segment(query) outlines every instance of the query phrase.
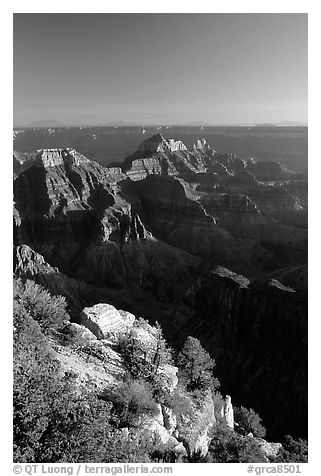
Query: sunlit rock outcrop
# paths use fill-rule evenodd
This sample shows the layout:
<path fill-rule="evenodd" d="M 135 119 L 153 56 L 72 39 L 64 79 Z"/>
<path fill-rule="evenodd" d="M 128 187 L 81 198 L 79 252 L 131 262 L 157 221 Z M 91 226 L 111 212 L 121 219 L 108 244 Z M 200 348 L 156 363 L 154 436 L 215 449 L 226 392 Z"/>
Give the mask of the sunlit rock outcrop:
<path fill-rule="evenodd" d="M 166 139 L 160 134 L 156 134 L 142 143 L 138 150 L 138 151 L 143 153 L 152 154 L 156 152 L 173 152 L 179 150 L 187 150 L 186 146 L 180 140 L 176 141 L 173 139 Z"/>
<path fill-rule="evenodd" d="M 135 316 L 122 310 L 122 314 L 112 306 L 108 304 L 96 304 L 95 306 L 83 309 L 80 315 L 81 323 L 86 327 L 99 339 L 107 338 L 111 335 L 123 334 L 131 328 L 135 320 Z"/>
<path fill-rule="evenodd" d="M 229 428 L 233 430 L 234 428 L 234 412 L 233 407 L 231 402 L 231 398 L 228 394 L 225 398 L 224 404 L 221 410 L 221 414 L 222 420 L 227 426 Z"/>

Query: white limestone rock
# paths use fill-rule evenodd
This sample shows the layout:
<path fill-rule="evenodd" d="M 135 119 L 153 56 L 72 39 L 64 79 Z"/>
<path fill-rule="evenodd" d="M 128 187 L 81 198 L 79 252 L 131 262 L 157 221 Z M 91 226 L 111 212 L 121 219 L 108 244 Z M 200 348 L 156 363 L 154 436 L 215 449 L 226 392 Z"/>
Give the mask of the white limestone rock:
<path fill-rule="evenodd" d="M 63 165 L 63 153 L 62 149 L 44 149 L 37 152 L 39 152 L 40 164 L 44 166 L 43 167 L 47 168 L 48 167 L 55 167 L 61 165 Z"/>
<path fill-rule="evenodd" d="M 90 341 L 97 340 L 97 338 L 88 328 L 83 325 L 78 324 L 76 323 L 72 323 L 68 322 L 67 325 L 68 331 L 73 338 L 75 339 L 79 339 L 85 341 Z"/>
<path fill-rule="evenodd" d="M 180 140 L 176 141 L 173 139 L 165 139 L 162 134 L 158 133 L 144 141 L 140 146 L 138 150 L 145 153 L 152 154 L 156 152 L 164 152 L 171 151 L 169 152 L 180 151 L 186 151 L 187 147 Z"/>
<path fill-rule="evenodd" d="M 115 340 L 119 334 L 127 332 L 132 326 L 135 320 L 135 316 L 129 312 L 117 310 L 113 305 L 105 304 L 97 304 L 91 307 L 84 308 L 80 315 L 81 324 L 88 328 L 98 339 L 110 338 L 114 336 Z"/>
<path fill-rule="evenodd" d="M 233 406 L 231 402 L 231 398 L 228 394 L 225 398 L 225 401 L 223 406 L 221 410 L 221 415 L 223 420 L 229 428 L 233 430 L 234 428 L 234 411 Z"/>
<path fill-rule="evenodd" d="M 143 343 L 147 346 L 153 348 L 156 346 L 157 338 L 157 330 L 156 328 L 149 325 L 149 324 L 145 323 L 143 327 L 137 326 L 133 327 L 131 333 L 131 337 L 135 340 Z"/>
<path fill-rule="evenodd" d="M 183 444 L 178 441 L 175 437 L 171 436 L 163 425 L 162 425 L 153 417 L 146 416 L 143 421 L 141 425 L 141 430 L 146 439 L 153 440 L 157 449 L 162 450 L 166 449 L 174 451 L 177 455 L 184 456 L 188 456 Z"/>
<path fill-rule="evenodd" d="M 178 378 L 177 376 L 178 368 L 174 366 L 167 364 L 165 364 L 158 367 L 157 373 L 161 380 L 164 388 L 170 393 L 174 392 L 173 391 L 176 387 L 178 383 Z"/>
<path fill-rule="evenodd" d="M 189 453 L 198 452 L 198 450 L 203 457 L 207 454 L 211 439 L 212 431 L 216 425 L 216 421 L 214 408 L 214 404 L 211 392 L 209 390 L 200 403 L 201 405 L 192 404 L 192 409 L 187 413 L 182 414 L 178 425 L 179 439 L 184 442 L 184 446 L 188 449 Z"/>
<path fill-rule="evenodd" d="M 282 448 L 282 444 L 277 442 L 269 442 L 261 438 L 254 438 L 256 442 L 257 442 L 264 454 L 267 458 L 275 458 L 278 454 L 281 448 Z"/>
<path fill-rule="evenodd" d="M 163 139 L 157 148 L 157 152 L 162 152 L 169 151 L 173 152 L 179 150 L 187 151 L 187 147 L 186 147 L 181 140 L 176 141 L 173 139 Z"/>
<path fill-rule="evenodd" d="M 105 348 L 98 339 L 90 341 L 89 345 L 92 347 L 91 352 L 82 352 L 77 349 L 73 349 L 56 343 L 53 348 L 56 358 L 61 363 L 61 372 L 72 372 L 75 376 L 75 383 L 80 395 L 83 391 L 94 390 L 99 392 L 112 387 L 118 385 L 120 380 L 124 378 L 124 365 L 120 355 L 109 348 Z"/>
<path fill-rule="evenodd" d="M 153 416 L 154 420 L 161 425 L 164 426 L 164 419 L 161 405 L 159 404 L 157 404 L 157 410 Z"/>

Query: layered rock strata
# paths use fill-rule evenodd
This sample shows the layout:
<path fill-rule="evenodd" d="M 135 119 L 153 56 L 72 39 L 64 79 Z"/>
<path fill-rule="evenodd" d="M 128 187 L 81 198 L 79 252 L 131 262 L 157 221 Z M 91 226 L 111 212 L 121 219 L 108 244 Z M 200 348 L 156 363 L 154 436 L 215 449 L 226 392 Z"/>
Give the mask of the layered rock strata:
<path fill-rule="evenodd" d="M 191 288 L 175 312 L 176 317 L 161 321 L 169 339 L 183 341 L 189 334 L 197 337 L 215 358 L 217 375 L 223 384 L 223 391 L 232 394 L 235 401 L 249 407 L 256 408 L 264 421 L 269 421 L 269 437 L 279 437 L 285 433 L 306 435 L 307 429 L 307 312 L 305 300 L 292 288 L 272 279 L 251 280 L 222 268 L 217 268 L 205 277 L 200 278 L 197 285 Z"/>

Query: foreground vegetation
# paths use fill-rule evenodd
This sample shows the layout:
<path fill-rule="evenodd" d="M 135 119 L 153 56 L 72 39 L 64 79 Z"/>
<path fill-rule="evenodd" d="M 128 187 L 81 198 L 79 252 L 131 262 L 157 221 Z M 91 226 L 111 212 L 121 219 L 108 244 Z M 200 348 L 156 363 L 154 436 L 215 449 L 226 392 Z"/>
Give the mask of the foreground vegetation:
<path fill-rule="evenodd" d="M 147 440 L 136 430 L 142 415 L 155 415 L 159 402 L 171 408 L 178 420 L 193 412 L 193 405 L 197 407 L 210 392 L 215 403 L 217 423 L 212 433 L 208 454 L 204 456 L 188 450 L 184 462 L 262 462 L 267 461 L 255 439 L 247 434 L 263 438 L 265 431 L 259 416 L 253 410 L 242 407 L 235 409 L 236 432 L 226 428 L 220 418 L 220 409 L 224 401 L 219 391 L 220 384 L 214 374 L 215 362 L 194 337 L 188 337 L 182 349 L 177 353 L 170 349 L 163 337 L 161 327 L 156 325 L 156 346 L 152 349 L 136 342 L 131 333 L 119 341 L 118 350 L 123 356 L 127 371 L 124 380 L 116 389 L 99 394 L 79 392 L 74 374 L 64 372 L 52 349 L 55 332 L 63 330 L 69 317 L 65 300 L 62 296 L 53 296 L 40 286 L 28 281 L 14 280 L 14 461 L 19 462 L 125 462 L 177 461 L 177 455 L 160 448 L 156 441 Z M 303 440 L 295 440 L 288 435 L 276 462 L 298 462 L 307 460 L 307 443 Z M 159 367 L 168 364 L 178 365 L 179 384 L 171 394 L 165 389 L 157 371 Z M 139 326 L 147 325 L 146 321 L 140 319 Z"/>

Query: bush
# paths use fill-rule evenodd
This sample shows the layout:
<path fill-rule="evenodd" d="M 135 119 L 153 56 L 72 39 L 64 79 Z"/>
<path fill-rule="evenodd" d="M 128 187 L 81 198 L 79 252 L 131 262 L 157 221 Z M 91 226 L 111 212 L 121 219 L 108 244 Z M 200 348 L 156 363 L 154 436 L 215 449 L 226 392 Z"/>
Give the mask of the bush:
<path fill-rule="evenodd" d="M 128 375 L 124 382 L 113 391 L 113 393 L 108 392 L 105 396 L 113 402 L 114 411 L 117 417 L 117 423 L 119 427 L 138 426 L 140 419 L 143 415 L 150 415 L 152 416 L 157 413 L 157 405 L 153 397 L 152 391 L 146 382 L 139 380 L 134 380 Z"/>
<path fill-rule="evenodd" d="M 111 412 L 111 403 L 100 400 L 92 394 L 78 394 L 72 375 L 64 376 L 59 363 L 55 358 L 39 325 L 28 314 L 20 302 L 15 302 L 14 307 L 14 393 L 13 398 L 14 410 L 13 419 L 14 441 L 14 461 L 22 463 L 67 462 L 151 462 L 150 455 L 154 449 L 150 443 L 136 435 L 125 435 L 112 425 Z M 141 406 L 146 407 L 146 402 L 141 402 Z"/>
<path fill-rule="evenodd" d="M 215 365 L 215 361 L 210 356 L 201 345 L 199 340 L 189 336 L 186 341 L 181 351 L 178 356 L 177 363 L 180 370 L 179 376 L 182 382 L 186 382 L 187 389 L 191 391 L 196 390 L 205 390 L 209 388 L 216 389 L 220 386 L 219 381 L 213 377 L 212 372 Z"/>
<path fill-rule="evenodd" d="M 151 458 L 153 462 L 162 463 L 174 463 L 178 462 L 179 456 L 173 449 L 163 448 L 159 449 L 159 446 L 156 447 L 158 448 L 151 452 Z"/>
<path fill-rule="evenodd" d="M 158 323 L 155 324 L 156 332 L 155 339 L 153 343 L 149 341 L 145 342 L 137 338 L 135 334 L 135 327 L 143 328 L 149 326 L 148 323 L 142 319 L 139 319 L 138 322 L 128 335 L 122 336 L 119 341 L 119 351 L 122 355 L 127 369 L 134 378 L 148 380 L 152 382 L 157 374 L 158 369 L 162 365 L 172 363 L 172 355 L 171 351 L 163 337 L 162 330 Z M 148 332 L 148 328 L 146 328 L 146 332 Z"/>
<path fill-rule="evenodd" d="M 86 410 L 79 414 L 78 425 L 76 424 L 77 416 L 74 426 L 74 431 L 67 432 L 68 444 L 64 446 L 64 452 L 61 462 L 88 462 L 92 463 L 141 462 L 151 462 L 150 454 L 154 449 L 153 445 L 142 436 L 134 433 L 125 434 L 111 424 L 110 413 L 110 403 L 100 400 L 93 396 L 90 397 L 83 401 L 82 408 Z"/>
<path fill-rule="evenodd" d="M 171 395 L 166 395 L 166 398 L 164 400 L 164 405 L 170 408 L 173 412 L 177 418 L 179 422 L 182 420 L 183 415 L 191 415 L 193 411 L 193 407 L 191 398 L 184 394 L 184 390 L 177 386 Z"/>
<path fill-rule="evenodd" d="M 257 437 L 263 437 L 266 435 L 266 431 L 265 427 L 261 423 L 261 419 L 259 415 L 252 409 L 248 409 L 242 406 L 240 407 L 234 407 L 234 421 L 238 424 L 236 427 L 237 431 L 244 435 L 251 433 Z"/>
<path fill-rule="evenodd" d="M 17 303 L 14 307 L 14 391 L 13 395 L 14 413 L 14 449 L 15 459 L 20 462 L 43 461 L 47 453 L 46 440 L 50 427 L 56 419 L 55 413 L 58 407 L 62 413 L 66 413 L 66 406 L 70 400 L 69 393 L 69 384 L 60 377 L 60 365 L 55 359 L 39 326 L 27 313 L 21 304 Z"/>
<path fill-rule="evenodd" d="M 209 461 L 209 457 L 207 454 L 205 455 L 202 454 L 201 450 L 196 450 L 198 451 L 194 451 L 190 454 L 184 458 L 184 462 L 189 463 L 208 463 Z"/>
<path fill-rule="evenodd" d="M 306 440 L 300 439 L 296 440 L 289 435 L 287 435 L 282 443 L 283 449 L 282 447 L 280 451 L 274 462 L 283 463 L 294 463 L 298 462 L 307 463 L 308 461 L 308 444 Z"/>
<path fill-rule="evenodd" d="M 104 452 L 101 458 L 95 458 L 94 462 L 113 463 L 119 462 L 136 463 L 149 463 L 153 461 L 153 453 L 155 450 L 153 443 L 149 441 L 143 436 L 136 433 L 125 435 L 120 431 L 116 429 L 104 443 Z M 84 463 L 88 460 L 84 459 Z"/>
<path fill-rule="evenodd" d="M 32 281 L 28 280 L 24 282 L 20 279 L 14 280 L 14 301 L 18 302 L 32 318 L 40 324 L 43 329 L 53 328 L 54 329 L 60 329 L 63 325 L 64 321 L 69 320 L 69 316 L 66 310 L 67 304 L 64 297 L 60 296 L 53 296 L 46 290 Z"/>
<path fill-rule="evenodd" d="M 210 443 L 208 454 L 208 462 L 213 463 L 258 463 L 267 461 L 261 449 L 255 440 L 251 437 L 245 437 L 240 435 L 229 429 L 218 428 L 216 431 Z"/>

